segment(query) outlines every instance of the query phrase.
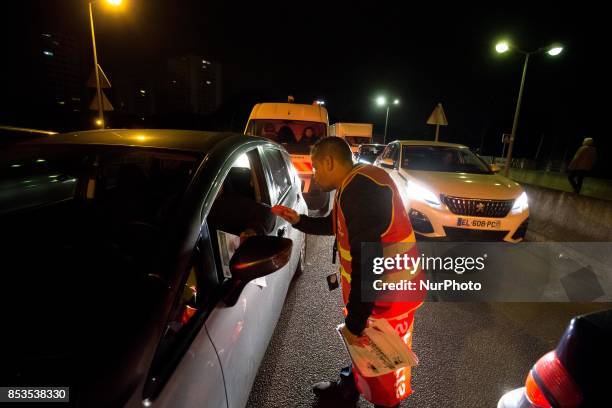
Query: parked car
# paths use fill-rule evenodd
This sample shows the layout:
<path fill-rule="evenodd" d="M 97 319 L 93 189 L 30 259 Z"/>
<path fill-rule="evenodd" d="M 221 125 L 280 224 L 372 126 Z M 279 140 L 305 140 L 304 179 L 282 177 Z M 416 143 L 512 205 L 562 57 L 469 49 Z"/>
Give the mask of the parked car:
<path fill-rule="evenodd" d="M 106 130 L 68 133 L 14 145 L 0 151 L 0 217 L 3 264 L 0 291 L 3 346 L 0 355 L 0 383 L 5 386 L 69 386 L 70 406 L 245 407 L 253 381 L 277 322 L 291 280 L 304 258 L 304 234 L 268 212 L 271 205 L 281 204 L 306 213 L 300 181 L 288 154 L 281 146 L 266 139 L 235 134 L 171 130 Z"/>
<path fill-rule="evenodd" d="M 455 144 L 427 141 L 405 140 L 390 143 L 375 163 L 388 171 L 396 183 L 407 207 L 414 231 L 422 238 L 441 238 L 451 240 L 496 241 L 519 242 L 523 240 L 528 226 L 529 212 L 527 195 L 519 184 L 498 174 L 499 168 L 486 163 L 465 146 Z"/>
<path fill-rule="evenodd" d="M 573 318 L 567 327 L 556 348 L 539 359 L 528 373 L 525 386 L 506 393 L 498 402 L 498 408 L 551 408 L 602 407 L 610 405 L 610 376 L 607 374 L 612 363 L 612 352 L 609 347 L 612 342 L 612 309 Z"/>
<path fill-rule="evenodd" d="M 386 145 L 382 144 L 364 144 L 360 145 L 356 155 L 357 162 L 362 163 L 372 164 L 382 153 Z"/>

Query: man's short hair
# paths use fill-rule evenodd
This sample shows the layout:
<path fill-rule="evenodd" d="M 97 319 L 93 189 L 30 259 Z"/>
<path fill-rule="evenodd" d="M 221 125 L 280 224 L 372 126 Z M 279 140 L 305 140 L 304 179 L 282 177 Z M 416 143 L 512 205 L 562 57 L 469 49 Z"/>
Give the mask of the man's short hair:
<path fill-rule="evenodd" d="M 337 137 L 327 137 L 319 140 L 312 146 L 311 155 L 313 159 L 324 156 L 331 156 L 338 161 L 347 164 L 352 164 L 352 152 L 348 144 L 344 139 Z"/>

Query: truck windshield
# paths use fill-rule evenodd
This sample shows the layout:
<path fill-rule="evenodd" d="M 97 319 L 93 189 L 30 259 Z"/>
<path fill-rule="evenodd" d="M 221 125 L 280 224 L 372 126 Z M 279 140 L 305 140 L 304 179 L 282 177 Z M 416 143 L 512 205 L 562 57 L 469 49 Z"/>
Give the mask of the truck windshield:
<path fill-rule="evenodd" d="M 264 137 L 286 146 L 288 151 L 291 152 L 302 147 L 306 147 L 305 151 L 309 153 L 309 147 L 321 138 L 327 136 L 327 127 L 325 123 L 317 122 L 286 120 L 264 119 L 250 120 L 246 132 L 247 135 Z"/>

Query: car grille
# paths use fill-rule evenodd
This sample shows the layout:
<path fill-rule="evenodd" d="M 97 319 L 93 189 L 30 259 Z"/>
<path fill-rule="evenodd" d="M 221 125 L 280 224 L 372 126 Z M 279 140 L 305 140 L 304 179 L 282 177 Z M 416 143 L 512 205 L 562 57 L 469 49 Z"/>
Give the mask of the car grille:
<path fill-rule="evenodd" d="M 514 200 L 496 200 L 482 199 L 464 198 L 441 195 L 442 202 L 447 205 L 450 211 L 454 214 L 468 216 L 498 218 L 503 218 L 508 214 L 512 207 Z"/>
<path fill-rule="evenodd" d="M 462 241 L 488 242 L 503 241 L 504 237 L 508 234 L 508 231 L 486 230 L 478 230 L 449 227 L 445 226 L 444 229 L 448 240 L 453 241 Z"/>

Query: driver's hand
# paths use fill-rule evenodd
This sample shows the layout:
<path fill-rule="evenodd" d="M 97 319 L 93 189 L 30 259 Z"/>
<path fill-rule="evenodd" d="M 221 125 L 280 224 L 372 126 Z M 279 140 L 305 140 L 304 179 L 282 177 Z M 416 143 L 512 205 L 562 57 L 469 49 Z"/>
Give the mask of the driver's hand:
<path fill-rule="evenodd" d="M 299 214 L 291 208 L 280 205 L 276 205 L 271 208 L 271 212 L 275 215 L 280 217 L 287 221 L 293 225 L 300 221 L 300 214 Z"/>

